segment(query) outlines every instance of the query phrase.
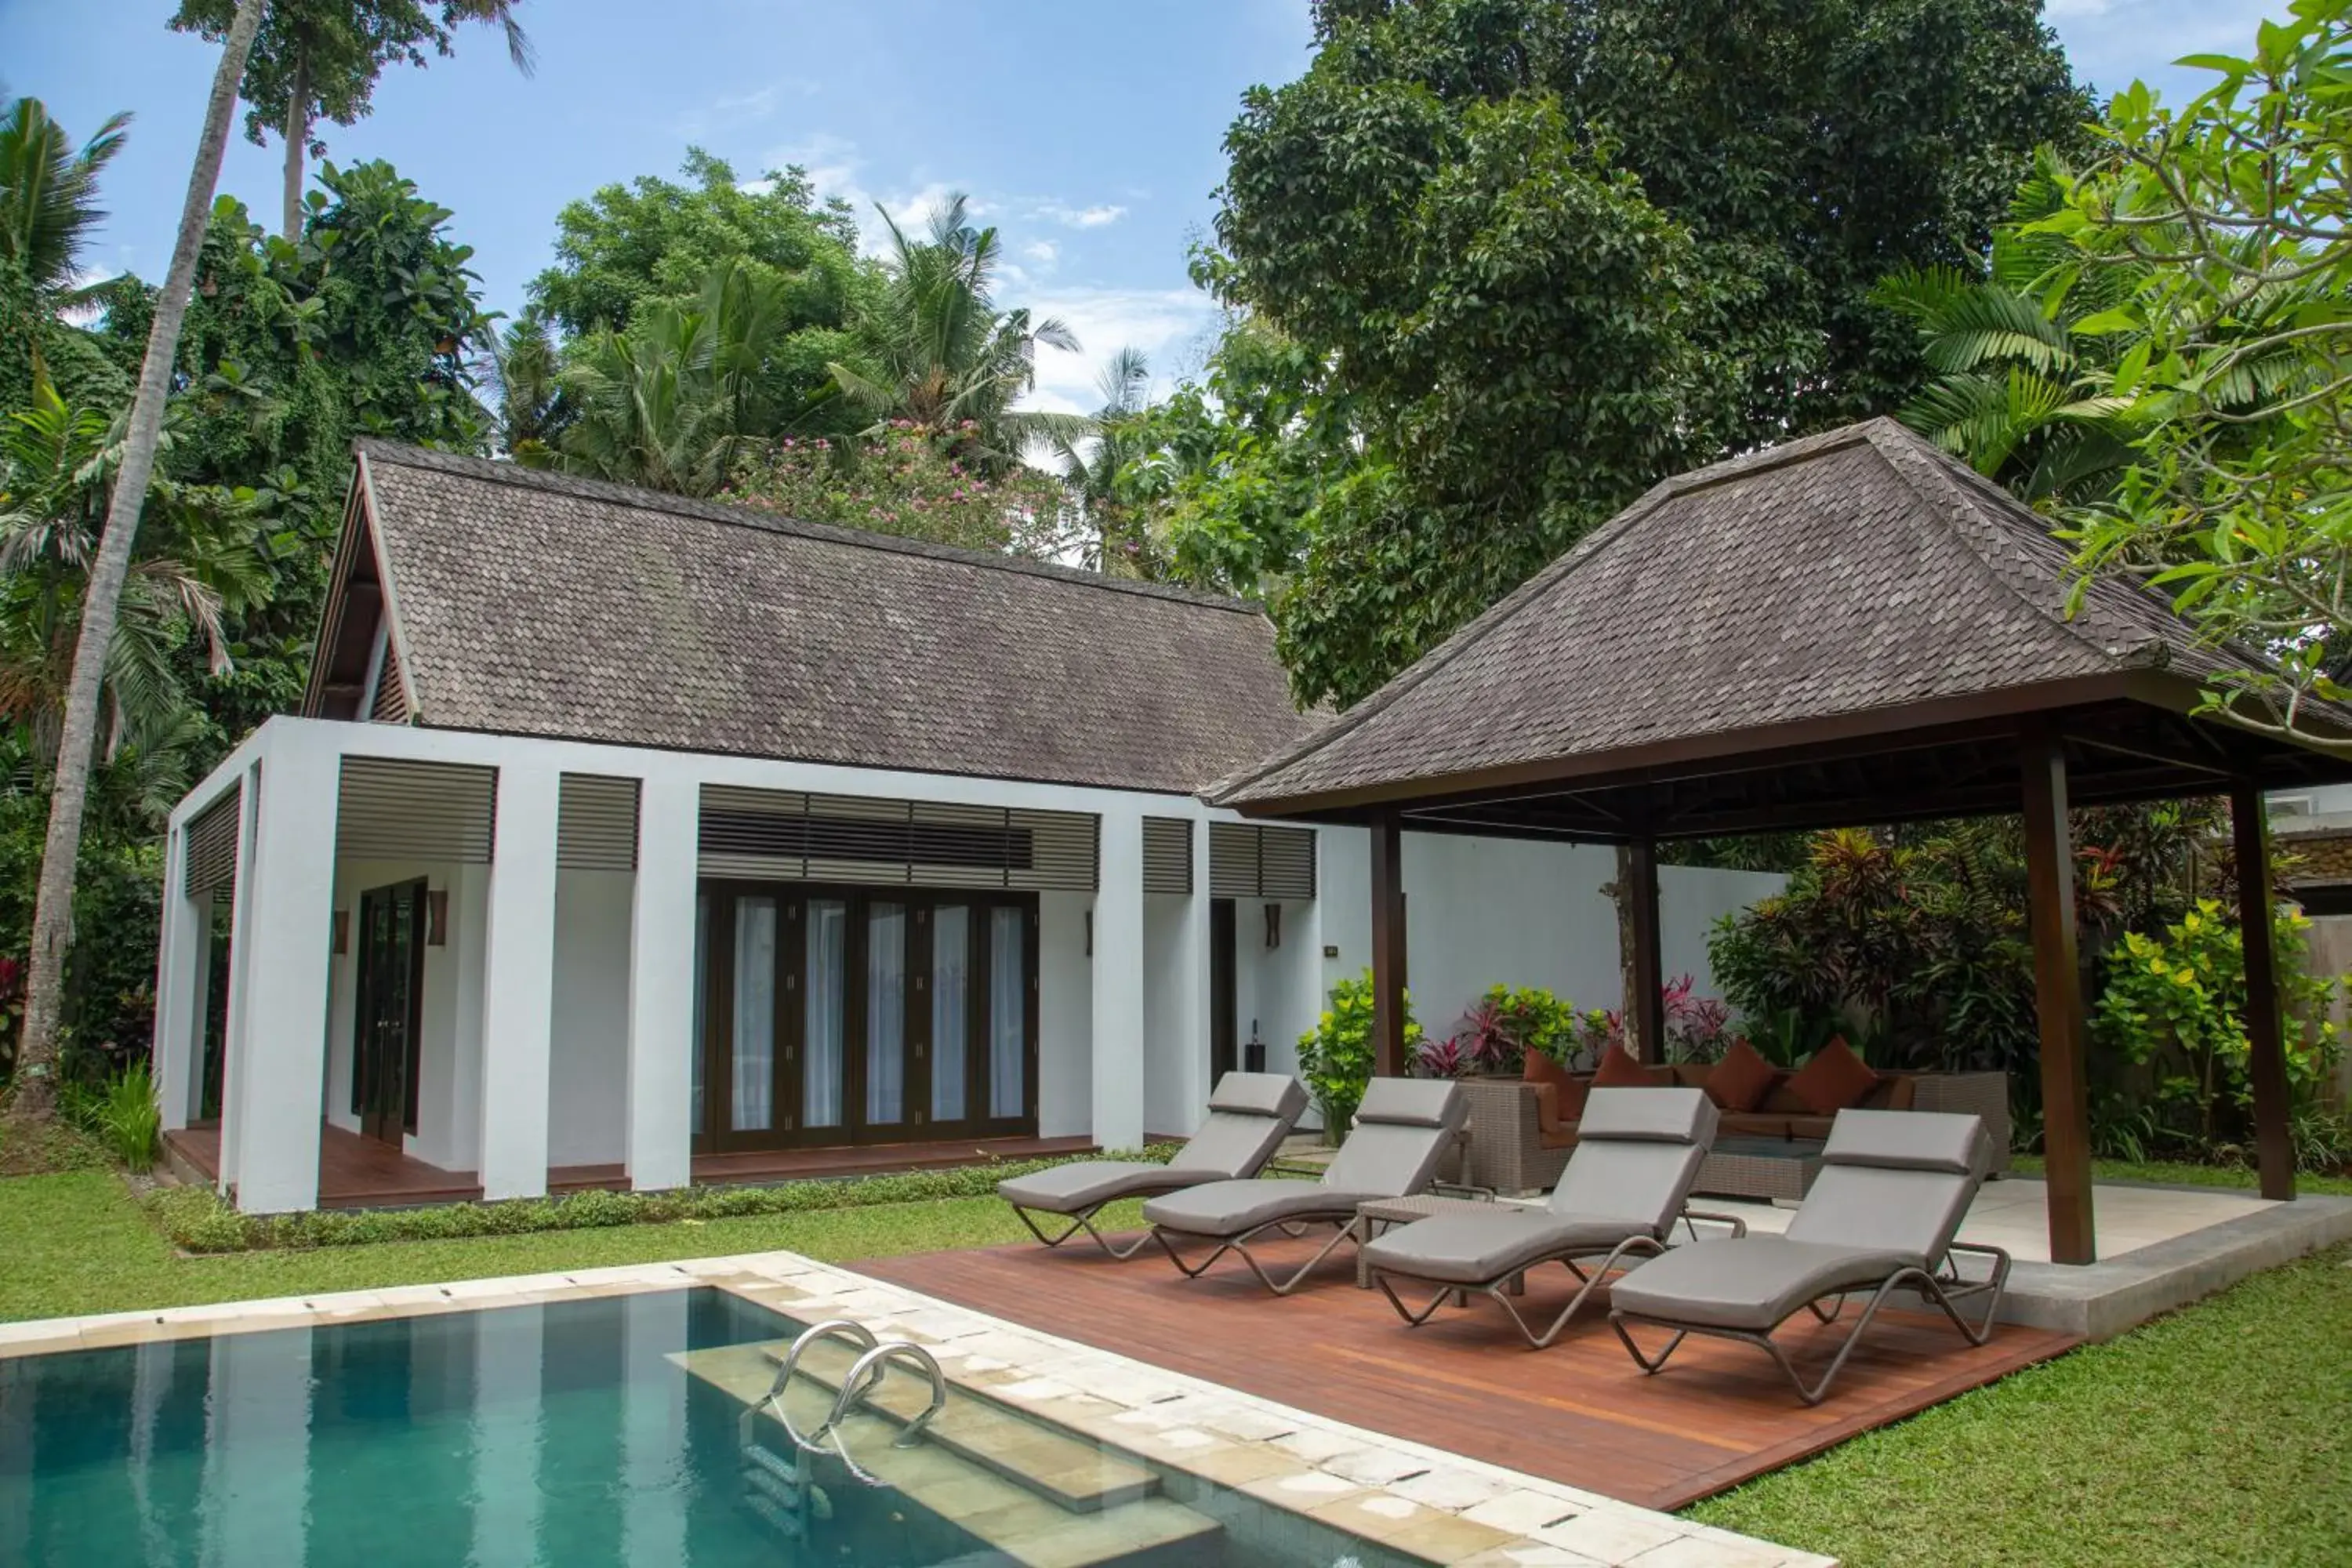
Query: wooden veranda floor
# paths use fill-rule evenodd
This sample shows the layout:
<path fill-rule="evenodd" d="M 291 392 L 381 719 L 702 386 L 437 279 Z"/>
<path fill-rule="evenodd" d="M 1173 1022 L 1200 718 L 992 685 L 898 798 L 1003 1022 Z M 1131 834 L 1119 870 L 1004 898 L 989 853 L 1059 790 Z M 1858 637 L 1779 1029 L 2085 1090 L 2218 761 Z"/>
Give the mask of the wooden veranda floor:
<path fill-rule="evenodd" d="M 1095 1145 L 1087 1138 L 1004 1138 L 839 1148 L 745 1152 L 694 1156 L 691 1175 L 696 1184 L 759 1184 L 968 1165 L 991 1159 L 1018 1160 L 1089 1152 Z M 386 1143 L 328 1124 L 320 1130 L 320 1207 L 404 1206 L 478 1200 L 483 1195 L 476 1172 L 447 1170 L 415 1158 Z M 164 1136 L 170 1152 L 193 1173 L 207 1182 L 218 1179 L 220 1134 L 217 1123 L 169 1131 Z M 616 1165 L 552 1166 L 548 1174 L 551 1193 L 627 1188 L 626 1168 Z"/>
<path fill-rule="evenodd" d="M 1122 1264 L 1071 1247 L 1054 1252 L 1031 1245 L 863 1261 L 860 1271 L 988 1314 L 1364 1427 L 1668 1511 L 2071 1349 L 2070 1337 L 2004 1325 L 1985 1348 L 1971 1348 L 1939 1318 L 1882 1313 L 1824 1405 L 1804 1408 L 1768 1359 L 1751 1347 L 1693 1337 L 1661 1376 L 1643 1376 L 1601 1316 L 1585 1320 L 1549 1351 L 1531 1352 L 1511 1337 L 1491 1301 L 1444 1313 L 1423 1329 L 1406 1331 L 1379 1291 L 1354 1289 L 1352 1261 L 1328 1261 L 1323 1279 L 1288 1298 L 1272 1298 L 1230 1259 L 1206 1279 L 1186 1282 L 1156 1250 Z M 1565 1270 L 1529 1279 L 1527 1306 L 1555 1310 L 1567 1300 Z M 1807 1346 L 1832 1344 L 1852 1319 L 1832 1329 L 1786 1330 L 1801 1367 Z"/>

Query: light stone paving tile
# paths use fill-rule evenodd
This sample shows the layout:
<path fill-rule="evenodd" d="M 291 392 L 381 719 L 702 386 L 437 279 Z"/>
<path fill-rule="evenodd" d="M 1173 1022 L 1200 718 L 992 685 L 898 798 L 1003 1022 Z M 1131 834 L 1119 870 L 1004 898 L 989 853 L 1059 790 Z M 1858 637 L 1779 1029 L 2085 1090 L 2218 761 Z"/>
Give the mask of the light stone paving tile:
<path fill-rule="evenodd" d="M 1449 1517 L 1382 1492 L 1370 1492 L 1340 1499 L 1309 1509 L 1310 1516 L 1349 1533 L 1374 1541 L 1384 1541 L 1406 1529 Z"/>
<path fill-rule="evenodd" d="M 1203 1426 L 1229 1436 L 1251 1442 L 1263 1442 L 1286 1436 L 1297 1430 L 1299 1424 L 1296 1419 L 1258 1408 L 1230 1403 L 1213 1403 L 1212 1407 L 1202 1413 L 1199 1418 Z"/>
<path fill-rule="evenodd" d="M 1571 1550 L 1612 1564 L 1628 1563 L 1639 1555 L 1681 1537 L 1687 1532 L 1668 1518 L 1631 1510 L 1593 1510 L 1559 1525 L 1545 1527 L 1530 1533 L 1538 1541 Z"/>
<path fill-rule="evenodd" d="M 1545 1528 L 1565 1521 L 1584 1511 L 1554 1495 L 1519 1489 L 1464 1510 L 1464 1518 L 1521 1536 L 1533 1536 Z"/>
<path fill-rule="evenodd" d="M 1633 1568 L 1780 1568 L 1789 1561 L 1785 1553 L 1775 1548 L 1691 1536 L 1686 1536 L 1644 1552 L 1631 1560 Z"/>
<path fill-rule="evenodd" d="M 1410 1477 L 1424 1474 L 1431 1468 L 1426 1460 L 1415 1455 L 1385 1448 L 1365 1447 L 1346 1451 L 1318 1462 L 1321 1468 L 1366 1486 L 1384 1488 Z"/>
<path fill-rule="evenodd" d="M 1538 1542 L 1526 1542 L 1503 1547 L 1463 1560 L 1455 1568 L 1608 1568 L 1599 1561 L 1568 1550 Z"/>
<path fill-rule="evenodd" d="M 1446 1564 L 1458 1563 L 1514 1542 L 1517 1538 L 1503 1531 L 1456 1517 L 1440 1514 L 1412 1525 L 1385 1539 L 1383 1544 L 1391 1550 L 1408 1552 L 1430 1562 Z"/>
<path fill-rule="evenodd" d="M 1365 1489 L 1319 1470 L 1308 1470 L 1291 1475 L 1274 1476 L 1243 1484 L 1239 1490 L 1294 1509 L 1309 1509 L 1320 1502 L 1332 1500 L 1340 1496 L 1359 1493 Z"/>
<path fill-rule="evenodd" d="M 1362 1447 L 1361 1441 L 1352 1436 L 1337 1433 L 1317 1425 L 1302 1425 L 1299 1429 L 1286 1436 L 1274 1440 L 1277 1446 L 1311 1464 L 1319 1464 L 1340 1454 L 1352 1451 Z"/>
<path fill-rule="evenodd" d="M 1510 1489 L 1501 1481 L 1452 1468 L 1440 1468 L 1391 1483 L 1390 1490 L 1433 1507 L 1458 1512 L 1507 1495 Z"/>
<path fill-rule="evenodd" d="M 1076 1389 L 1052 1378 L 1036 1377 L 998 1385 L 993 1392 L 999 1396 L 1027 1403 L 1066 1398 L 1077 1393 Z"/>

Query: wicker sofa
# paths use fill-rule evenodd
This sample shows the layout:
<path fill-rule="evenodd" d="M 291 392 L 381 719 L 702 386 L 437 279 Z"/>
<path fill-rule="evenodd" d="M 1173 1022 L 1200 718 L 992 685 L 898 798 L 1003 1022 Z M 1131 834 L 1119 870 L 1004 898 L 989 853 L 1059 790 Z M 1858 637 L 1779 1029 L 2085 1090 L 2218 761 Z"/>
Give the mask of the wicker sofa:
<path fill-rule="evenodd" d="M 1559 1096 L 1551 1085 L 1496 1078 L 1463 1079 L 1470 1108 L 1469 1182 L 1507 1195 L 1546 1191 L 1555 1184 L 1576 1142 L 1576 1121 L 1559 1115 Z M 2007 1171 L 2011 1131 L 2006 1075 L 1989 1071 L 1955 1074 L 1888 1072 L 1860 1105 L 1866 1109 L 1974 1113 L 1984 1120 L 1994 1151 L 1993 1174 Z M 1833 1118 L 1820 1116 L 1790 1095 L 1781 1073 L 1755 1111 L 1722 1113 L 1717 1137 L 1826 1139 Z M 1704 1088 L 1710 1069 L 1706 1064 L 1679 1064 L 1669 1069 L 1676 1085 Z M 1590 1074 L 1575 1075 L 1589 1086 Z"/>

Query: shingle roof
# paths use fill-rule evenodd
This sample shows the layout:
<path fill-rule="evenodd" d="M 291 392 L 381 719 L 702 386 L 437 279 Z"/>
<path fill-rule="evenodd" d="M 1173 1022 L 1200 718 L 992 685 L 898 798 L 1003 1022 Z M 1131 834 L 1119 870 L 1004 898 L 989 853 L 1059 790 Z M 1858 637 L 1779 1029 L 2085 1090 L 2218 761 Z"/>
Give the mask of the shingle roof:
<path fill-rule="evenodd" d="M 1877 419 L 1727 461 L 1664 482 L 1370 698 L 1324 727 L 1203 793 L 1220 805 L 1267 804 L 1523 764 L 1548 764 L 1663 743 L 2095 676 L 2168 667 L 2194 680 L 2215 662 L 2168 605 L 2135 584 L 2098 578 L 2074 617 L 2065 615 L 2068 552 L 2033 511 L 1899 426 Z"/>
<path fill-rule="evenodd" d="M 1296 737 L 1307 724 L 1290 704 L 1265 616 L 1236 602 L 1062 568 L 787 520 L 763 513 L 370 440 L 357 448 L 418 721 L 430 725 L 729 753 L 1184 793 Z"/>

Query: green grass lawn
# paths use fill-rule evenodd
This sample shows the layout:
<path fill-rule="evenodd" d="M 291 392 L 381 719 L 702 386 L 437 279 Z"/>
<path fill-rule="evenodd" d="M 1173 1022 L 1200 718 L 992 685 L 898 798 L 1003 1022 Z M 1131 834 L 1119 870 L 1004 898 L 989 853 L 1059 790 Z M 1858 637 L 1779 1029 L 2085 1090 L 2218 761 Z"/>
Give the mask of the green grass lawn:
<path fill-rule="evenodd" d="M 2254 1278 L 2215 1300 L 1948 1403 L 1691 1510 L 1704 1521 L 1840 1557 L 1852 1567 L 1990 1564 L 2116 1565 L 2352 1563 L 2352 1251 L 2340 1250 Z M 744 1217 L 477 1237 L 184 1257 L 174 1253 L 110 1171 L 78 1170 L 0 1182 L 0 1320 L 128 1310 L 784 1248 L 835 1261 L 1020 1239 L 1024 1233 L 1001 1203 L 982 1197 Z M 2100 1167 L 2101 1177 L 2251 1184 L 2252 1176 L 2196 1167 Z M 2340 1182 L 2306 1184 L 2306 1190 L 2352 1191 Z"/>
<path fill-rule="evenodd" d="M 2095 1181 L 2253 1189 L 2258 1184 L 2253 1171 L 2223 1166 L 2167 1162 L 2135 1163 L 2103 1160 L 2094 1162 Z M 2352 1176 L 2303 1174 L 2297 1176 L 2297 1192 L 2352 1195 Z M 2042 1163 L 2039 1155 L 2012 1155 L 2012 1174 L 2038 1178 L 2042 1174 Z"/>
<path fill-rule="evenodd" d="M 1006 1206 L 991 1196 L 660 1225 L 637 1225 L 478 1237 L 190 1257 L 177 1254 L 150 1223 L 116 1174 L 92 1170 L 0 1180 L 0 1321 L 121 1310 L 781 1249 L 834 1261 L 1010 1241 L 1025 1235 Z"/>

